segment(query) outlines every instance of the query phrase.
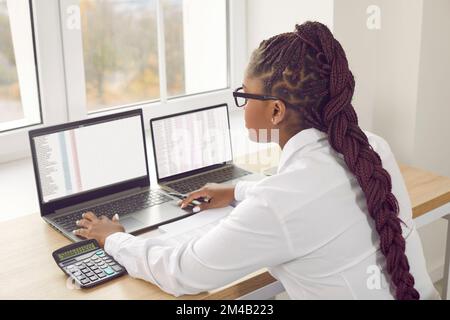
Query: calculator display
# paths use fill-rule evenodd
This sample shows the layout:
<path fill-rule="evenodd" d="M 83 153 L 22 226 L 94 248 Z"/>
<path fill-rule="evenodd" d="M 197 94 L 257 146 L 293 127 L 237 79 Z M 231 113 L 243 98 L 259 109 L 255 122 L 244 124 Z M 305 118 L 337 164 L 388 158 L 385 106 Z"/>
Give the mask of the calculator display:
<path fill-rule="evenodd" d="M 64 252 L 58 253 L 58 257 L 60 260 L 64 260 L 78 255 L 86 253 L 93 250 L 97 249 L 97 248 L 93 242 L 87 244 Z"/>

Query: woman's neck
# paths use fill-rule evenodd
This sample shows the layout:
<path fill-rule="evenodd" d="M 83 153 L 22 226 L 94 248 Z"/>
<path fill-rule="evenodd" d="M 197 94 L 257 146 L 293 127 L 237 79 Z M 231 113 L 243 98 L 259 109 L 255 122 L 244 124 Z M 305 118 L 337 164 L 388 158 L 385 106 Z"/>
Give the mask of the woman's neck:
<path fill-rule="evenodd" d="M 283 149 L 287 142 L 294 136 L 302 130 L 281 130 L 280 128 L 279 135 L 279 139 L 278 143 L 281 149 Z"/>

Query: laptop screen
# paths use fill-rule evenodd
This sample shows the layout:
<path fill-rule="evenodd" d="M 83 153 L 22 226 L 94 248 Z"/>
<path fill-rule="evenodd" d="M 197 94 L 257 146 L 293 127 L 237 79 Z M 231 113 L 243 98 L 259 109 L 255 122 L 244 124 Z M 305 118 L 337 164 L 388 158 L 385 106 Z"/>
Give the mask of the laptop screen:
<path fill-rule="evenodd" d="M 157 171 L 159 180 L 168 177 L 232 160 L 232 155 L 227 108 L 226 104 L 219 106 L 173 116 L 152 120 L 152 129 Z"/>
<path fill-rule="evenodd" d="M 103 122 L 81 125 L 77 127 L 34 137 L 34 142 L 39 179 L 43 202 L 45 203 L 112 185 L 137 178 L 147 176 L 147 171 L 141 115 L 133 115 L 128 117 L 111 119 Z"/>

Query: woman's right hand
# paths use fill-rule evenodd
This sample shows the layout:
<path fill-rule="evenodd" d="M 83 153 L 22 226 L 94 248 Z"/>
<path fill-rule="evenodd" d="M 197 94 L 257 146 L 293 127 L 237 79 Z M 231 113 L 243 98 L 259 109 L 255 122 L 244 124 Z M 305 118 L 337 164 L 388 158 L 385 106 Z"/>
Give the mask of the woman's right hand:
<path fill-rule="evenodd" d="M 202 211 L 208 209 L 225 207 L 230 205 L 234 200 L 234 191 L 235 187 L 232 185 L 225 185 L 221 184 L 211 183 L 212 184 L 207 184 L 203 187 L 199 189 L 188 194 L 186 198 L 178 203 L 183 209 L 185 207 L 194 200 L 201 198 L 209 199 L 209 202 L 202 202 L 198 205 L 199 209 L 196 209 L 195 212 Z"/>

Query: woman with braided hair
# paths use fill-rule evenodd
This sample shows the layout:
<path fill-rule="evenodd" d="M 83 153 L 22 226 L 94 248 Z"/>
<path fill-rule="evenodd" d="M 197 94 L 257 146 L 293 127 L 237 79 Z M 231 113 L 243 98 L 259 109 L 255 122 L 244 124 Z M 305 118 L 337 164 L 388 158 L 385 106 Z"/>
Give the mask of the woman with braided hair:
<path fill-rule="evenodd" d="M 234 94 L 237 105 L 245 108 L 245 121 L 253 139 L 260 142 L 271 141 L 279 144 L 282 150 L 277 174 L 257 182 L 240 181 L 234 186 L 209 184 L 191 194 L 179 204 L 183 206 L 200 197 L 209 198 L 209 202 L 200 204 L 199 210 L 228 206 L 236 199 L 239 203 L 228 217 L 206 234 L 177 246 L 169 244 L 161 239 L 139 239 L 121 232 L 118 222 L 88 216 L 82 224 L 89 227 L 85 237 L 95 238 L 105 245 L 105 250 L 126 267 L 130 275 L 152 282 L 173 295 L 191 294 L 220 287 L 264 267 L 283 284 L 292 299 L 389 299 L 410 300 L 439 298 L 427 272 L 420 240 L 414 226 L 408 195 L 397 164 L 388 144 L 376 134 L 361 130 L 352 104 L 355 82 L 342 47 L 326 26 L 318 22 L 307 22 L 295 27 L 295 31 L 277 35 L 262 42 L 252 55 L 246 72 L 243 87 L 236 90 Z"/>

